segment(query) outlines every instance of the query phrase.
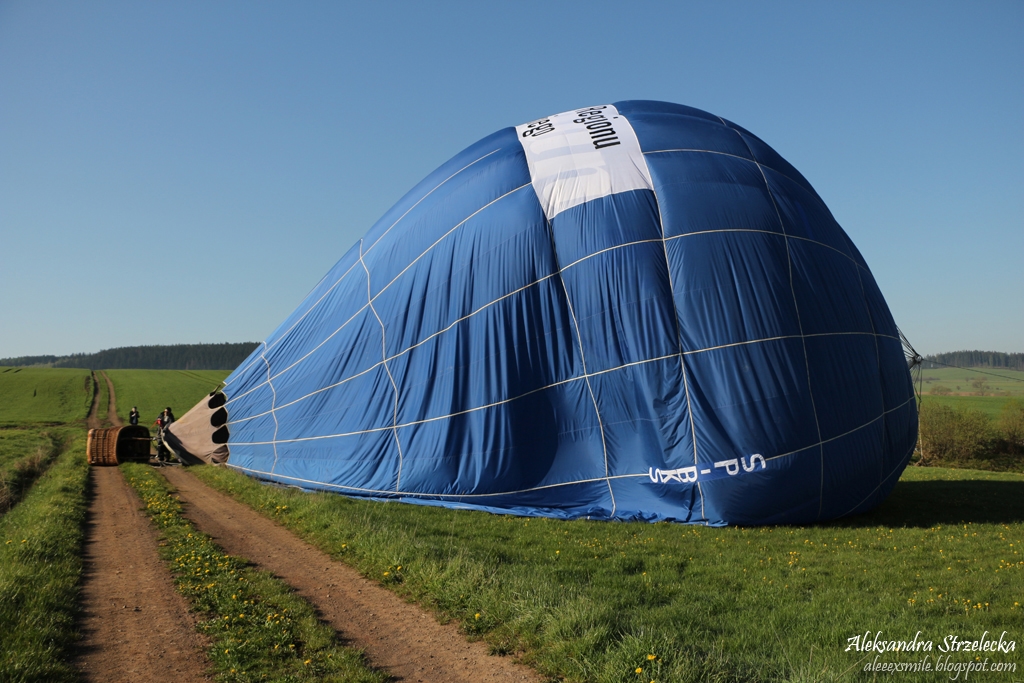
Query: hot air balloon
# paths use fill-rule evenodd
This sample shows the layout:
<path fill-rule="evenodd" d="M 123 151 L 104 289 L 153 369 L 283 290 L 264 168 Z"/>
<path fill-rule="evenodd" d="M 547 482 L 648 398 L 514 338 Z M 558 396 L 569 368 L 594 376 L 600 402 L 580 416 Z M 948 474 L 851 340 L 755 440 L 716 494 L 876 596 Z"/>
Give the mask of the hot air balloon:
<path fill-rule="evenodd" d="M 769 146 L 737 124 L 697 109 L 663 102 L 626 101 L 585 107 L 496 132 L 462 151 L 413 188 L 348 251 L 286 320 L 226 380 L 223 395 L 203 402 L 190 422 L 206 435 L 183 445 L 260 479 L 342 494 L 525 515 L 721 524 L 809 523 L 869 510 L 887 497 L 912 454 L 918 430 L 914 393 L 897 327 L 866 262 L 806 179 Z M 236 296 L 245 296 L 243 266 L 228 268 Z M 170 431 L 191 429 L 186 415 Z"/>

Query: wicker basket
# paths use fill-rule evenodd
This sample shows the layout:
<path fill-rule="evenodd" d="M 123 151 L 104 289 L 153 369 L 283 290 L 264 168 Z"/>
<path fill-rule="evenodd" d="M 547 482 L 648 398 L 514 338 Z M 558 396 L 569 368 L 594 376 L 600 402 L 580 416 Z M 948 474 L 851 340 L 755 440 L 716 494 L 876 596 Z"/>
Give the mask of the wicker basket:
<path fill-rule="evenodd" d="M 91 429 L 88 433 L 86 455 L 89 465 L 117 465 L 122 462 L 133 461 L 148 461 L 150 452 L 150 434 L 148 428 L 143 426 L 126 426 L 101 429 Z"/>

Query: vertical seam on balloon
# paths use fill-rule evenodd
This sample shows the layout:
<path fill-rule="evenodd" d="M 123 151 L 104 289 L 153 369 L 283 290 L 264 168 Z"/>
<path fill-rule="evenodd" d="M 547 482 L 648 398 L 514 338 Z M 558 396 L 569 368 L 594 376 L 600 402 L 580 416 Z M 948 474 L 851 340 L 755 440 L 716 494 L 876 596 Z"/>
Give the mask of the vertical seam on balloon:
<path fill-rule="evenodd" d="M 810 373 L 810 366 L 806 346 L 806 342 L 793 279 L 792 259 L 788 235 L 772 191 L 763 169 L 746 140 L 739 131 L 734 129 L 719 117 L 719 119 L 726 128 L 735 132 L 747 148 L 762 177 L 767 192 L 775 210 L 780 227 L 786 240 L 787 263 L 791 290 L 804 356 L 809 396 L 811 401 L 819 444 L 820 454 L 820 473 L 818 517 L 820 517 L 823 506 L 824 476 L 824 447 L 821 435 L 820 423 L 817 413 Z"/>
<path fill-rule="evenodd" d="M 881 404 L 883 411 L 882 417 L 883 423 L 883 443 L 885 438 L 885 395 L 882 385 L 882 372 L 878 342 L 878 337 L 869 305 L 867 299 L 862 275 L 859 268 L 856 269 L 860 286 L 862 293 L 862 298 L 871 328 L 876 354 L 876 366 L 878 373 L 878 382 Z M 884 471 L 884 459 L 880 459 L 880 479 L 879 486 L 885 480 Z"/>
<path fill-rule="evenodd" d="M 372 302 L 382 294 L 419 260 L 427 254 L 442 241 L 460 227 L 489 207 L 501 200 L 528 186 L 527 183 L 505 193 L 476 210 L 445 233 L 414 259 L 397 275 L 364 305 L 354 313 L 338 328 L 300 358 L 273 377 L 278 377 L 289 371 L 305 360 L 336 335 L 354 319 L 369 306 L 372 308 Z M 240 399 L 249 392 L 245 392 L 233 398 L 232 400 Z M 361 251 L 360 258 L 361 263 L 363 255 Z M 250 390 L 250 392 L 258 388 L 258 386 Z"/>
<path fill-rule="evenodd" d="M 878 485 L 854 506 L 840 516 L 841 517 L 847 516 L 855 510 L 877 492 L 880 487 L 894 474 L 906 466 L 905 460 L 911 455 L 916 445 L 916 441 L 907 452 L 900 460 L 890 473 L 881 480 Z"/>
<path fill-rule="evenodd" d="M 602 445 L 604 468 L 604 476 L 608 489 L 612 504 L 611 516 L 614 516 L 617 506 L 609 475 L 607 447 L 603 423 L 598 405 L 592 387 L 587 369 L 581 334 L 566 283 L 560 275 L 563 269 L 559 266 L 558 273 L 575 331 L 585 380 L 592 402 L 598 422 Z M 559 262 L 556 244 L 554 239 L 552 221 L 545 217 L 553 257 L 557 266 Z"/>
<path fill-rule="evenodd" d="M 681 332 L 681 324 L 675 300 L 675 289 L 667 247 L 666 235 L 661 206 L 657 191 L 654 187 L 653 178 L 648 167 L 648 177 L 652 177 L 652 190 L 658 209 L 658 221 L 661 234 L 661 240 L 670 290 L 670 299 L 675 325 L 680 369 L 682 376 L 687 409 L 691 432 L 691 440 L 693 447 L 694 466 L 698 464 L 698 454 L 693 407 L 688 386 L 688 381 Z M 701 505 L 701 516 L 706 524 L 708 523 L 703 492 L 701 484 L 698 480 L 697 487 Z M 646 164 L 646 157 L 644 156 L 644 163 Z"/>
<path fill-rule="evenodd" d="M 277 443 L 279 424 L 276 415 L 276 391 L 272 383 L 271 376 L 271 368 L 268 360 L 265 355 L 267 349 L 265 342 L 260 342 L 264 349 L 260 355 L 266 366 L 267 371 L 268 383 L 272 392 L 271 413 L 275 423 L 275 427 L 272 444 L 274 452 L 274 461 L 271 470 L 272 474 L 276 468 L 278 460 L 278 454 Z"/>
<path fill-rule="evenodd" d="M 747 162 L 758 164 L 758 162 L 752 158 L 747 158 L 727 152 L 712 150 L 689 148 L 676 148 L 672 149 L 654 150 L 643 152 L 644 155 L 652 154 L 671 153 L 676 153 L 680 152 L 687 153 L 704 153 L 728 157 Z M 790 181 L 808 190 L 804 185 L 807 181 L 799 181 L 780 171 L 770 166 L 766 166 L 774 172 L 786 178 Z M 746 145 L 752 156 L 753 154 L 748 145 Z M 821 205 L 825 206 L 823 200 Z"/>
<path fill-rule="evenodd" d="M 363 240 L 359 241 L 359 261 L 366 273 L 367 283 L 368 306 L 380 324 L 382 335 L 382 362 L 393 388 L 394 398 L 392 433 L 395 441 L 399 457 L 398 469 L 396 477 L 395 491 L 400 492 L 400 481 L 403 463 L 403 453 L 398 434 L 398 408 L 399 394 L 398 389 L 386 360 L 387 356 L 386 341 L 386 328 L 372 303 L 371 292 L 370 273 L 364 261 L 362 248 Z"/>
<path fill-rule="evenodd" d="M 384 236 L 385 236 L 410 212 L 424 200 L 443 185 L 463 171 L 502 149 L 500 147 L 484 155 L 463 167 L 444 180 L 424 195 L 404 213 L 376 239 L 365 252 L 361 252 L 361 257 L 363 253 L 368 254 Z M 360 244 L 364 241 L 361 238 Z"/>
<path fill-rule="evenodd" d="M 390 226 L 383 232 L 369 249 L 367 249 L 367 253 L 393 228 L 410 212 L 424 200 L 443 185 L 460 173 L 491 155 L 501 150 L 501 147 L 486 154 L 463 167 L 444 180 L 425 194 L 418 200 Z M 318 306 L 327 295 L 345 279 L 355 266 L 354 262 L 327 291 L 315 302 L 303 314 L 290 328 L 280 335 L 274 346 L 282 339 L 311 312 Z M 246 370 L 256 361 L 255 360 L 246 365 Z M 321 278 L 321 282 L 325 278 Z M 268 346 L 267 349 L 272 348 Z"/>

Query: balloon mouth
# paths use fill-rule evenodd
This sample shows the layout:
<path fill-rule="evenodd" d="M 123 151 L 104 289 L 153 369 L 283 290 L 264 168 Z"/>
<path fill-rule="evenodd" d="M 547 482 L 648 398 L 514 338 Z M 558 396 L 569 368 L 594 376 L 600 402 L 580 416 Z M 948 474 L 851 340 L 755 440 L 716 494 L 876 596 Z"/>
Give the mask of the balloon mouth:
<path fill-rule="evenodd" d="M 192 457 L 192 462 L 198 463 L 221 464 L 227 461 L 230 453 L 227 444 L 231 435 L 228 424 L 227 396 L 220 390 L 212 392 L 178 420 L 170 425 L 166 431 L 166 441 L 175 450 Z"/>

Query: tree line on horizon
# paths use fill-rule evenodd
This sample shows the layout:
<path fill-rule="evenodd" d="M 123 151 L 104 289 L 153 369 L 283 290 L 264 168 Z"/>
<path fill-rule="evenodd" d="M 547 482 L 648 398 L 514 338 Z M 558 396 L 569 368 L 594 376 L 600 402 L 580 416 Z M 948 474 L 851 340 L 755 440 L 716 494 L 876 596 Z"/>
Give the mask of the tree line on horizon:
<path fill-rule="evenodd" d="M 923 364 L 925 369 L 938 369 L 948 365 L 966 368 L 980 367 L 989 368 L 1000 368 L 1024 371 L 1024 353 L 1006 353 L 990 351 L 966 350 L 929 355 L 925 356 Z"/>
<path fill-rule="evenodd" d="M 120 347 L 87 354 L 26 356 L 0 359 L 0 366 L 72 368 L 95 370 L 100 369 L 153 369 L 176 370 L 231 370 L 239 366 L 259 344 L 255 342 L 236 343 L 160 345 Z"/>
<path fill-rule="evenodd" d="M 160 369 L 183 370 L 230 370 L 236 368 L 259 344 L 255 342 L 236 343 L 160 345 L 120 347 L 89 354 L 24 356 L 0 359 L 0 366 L 17 367 L 45 367 L 91 369 Z M 928 355 L 924 359 L 924 368 L 936 369 L 944 366 L 1002 368 L 1024 371 L 1024 353 L 1006 353 L 990 351 L 968 350 Z"/>

